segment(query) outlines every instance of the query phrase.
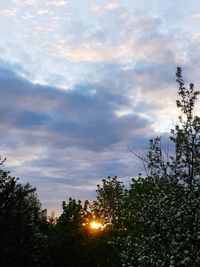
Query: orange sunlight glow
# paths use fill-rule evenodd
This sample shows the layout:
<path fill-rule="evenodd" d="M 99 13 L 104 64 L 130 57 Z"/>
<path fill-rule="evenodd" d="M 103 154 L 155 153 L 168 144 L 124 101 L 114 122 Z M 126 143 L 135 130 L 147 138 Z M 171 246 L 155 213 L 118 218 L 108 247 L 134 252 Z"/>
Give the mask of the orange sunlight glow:
<path fill-rule="evenodd" d="M 95 221 L 91 221 L 93 222 L 90 222 L 90 227 L 95 230 L 98 230 L 104 227 L 103 226 L 101 223 Z"/>
<path fill-rule="evenodd" d="M 103 231 L 106 226 L 107 225 L 103 225 L 100 221 L 96 220 L 92 219 L 94 220 L 87 221 L 89 222 L 82 223 L 82 225 L 86 230 L 90 230 L 88 231 L 93 234 L 93 233 L 97 233 L 101 231 Z"/>

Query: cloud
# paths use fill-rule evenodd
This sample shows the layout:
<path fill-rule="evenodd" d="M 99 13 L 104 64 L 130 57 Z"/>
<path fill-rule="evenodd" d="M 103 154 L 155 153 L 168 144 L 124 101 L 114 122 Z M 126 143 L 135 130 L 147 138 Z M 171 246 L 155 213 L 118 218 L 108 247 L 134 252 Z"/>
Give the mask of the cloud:
<path fill-rule="evenodd" d="M 1 18 L 1 57 L 4 61 L 0 61 L 0 147 L 2 156 L 8 156 L 7 167 L 24 181 L 28 181 L 38 188 L 41 199 L 49 207 L 55 207 L 70 196 L 84 199 L 95 195 L 96 184 L 106 175 L 118 175 L 128 183 L 129 179 L 141 171 L 142 164 L 136 160 L 128 150 L 127 145 L 143 154 L 148 144 L 148 138 L 169 130 L 172 119 L 176 117 L 175 104 L 176 95 L 175 74 L 177 65 L 181 65 L 186 75 L 186 80 L 198 84 L 200 65 L 198 58 L 199 50 L 198 11 L 191 3 L 184 3 L 184 7 L 177 9 L 177 2 L 154 6 L 144 1 L 135 2 L 127 1 L 94 1 L 91 5 L 83 1 L 43 1 L 36 0 L 14 1 L 1 4 L 1 10 L 7 10 Z M 15 15 L 13 8 L 19 8 Z M 188 18 L 187 23 L 183 22 L 183 18 Z M 194 14 L 194 18 L 189 18 Z"/>
<path fill-rule="evenodd" d="M 166 61 L 174 61 L 176 52 L 175 48 L 171 46 L 174 43 L 173 36 L 162 32 L 160 29 L 162 22 L 160 19 L 154 16 L 147 16 L 144 14 L 137 14 L 124 16 L 124 9 L 120 9 L 115 12 L 114 10 L 111 16 L 106 13 L 102 15 L 96 15 L 103 21 L 101 26 L 96 31 L 92 25 L 77 24 L 81 27 L 77 27 L 77 31 L 75 35 L 72 32 L 71 37 L 63 38 L 57 41 L 52 49 L 52 53 L 54 57 L 64 58 L 72 62 L 78 63 L 82 61 L 95 62 L 115 62 L 126 63 L 140 59 L 148 60 L 153 62 L 162 63 Z M 79 39 L 75 39 L 77 35 Z"/>
<path fill-rule="evenodd" d="M 112 11 L 117 9 L 121 7 L 120 6 L 119 2 L 115 1 L 109 1 L 109 3 L 104 3 L 99 5 L 95 4 L 91 4 L 89 7 L 90 11 L 97 13 L 95 12 L 102 12 L 100 13 L 107 11 Z"/>
<path fill-rule="evenodd" d="M 105 10 L 114 10 L 120 7 L 120 4 L 118 2 L 114 1 L 110 1 L 110 2 L 105 4 L 104 7 Z"/>
<path fill-rule="evenodd" d="M 200 14 L 198 13 L 188 16 L 189 19 L 196 19 L 194 20 L 198 19 L 199 21 L 200 17 Z"/>
<path fill-rule="evenodd" d="M 53 6 L 60 7 L 64 6 L 70 2 L 68 1 L 64 0 L 66 1 L 62 0 L 57 0 L 55 1 L 47 1 L 47 5 L 52 5 Z"/>
<path fill-rule="evenodd" d="M 11 8 L 9 9 L 4 9 L 0 10 L 0 14 L 3 16 L 8 17 L 12 17 L 16 16 L 17 13 L 19 9 L 17 8 Z"/>
<path fill-rule="evenodd" d="M 39 9 L 37 12 L 38 15 L 42 15 L 48 13 L 50 11 L 46 9 Z"/>
<path fill-rule="evenodd" d="M 96 185 L 104 176 L 111 175 L 130 175 L 133 171 L 134 167 L 130 165 L 130 157 L 127 147 L 127 143 L 133 144 L 143 131 L 144 141 L 150 129 L 150 121 L 136 113 L 130 113 L 120 117 L 116 115 L 116 111 L 130 105 L 129 100 L 125 93 L 120 93 L 119 89 L 114 87 L 116 90 L 110 90 L 102 84 L 90 83 L 78 84 L 70 90 L 66 91 L 53 87 L 34 84 L 19 76 L 16 72 L 11 70 L 9 65 L 1 63 L 0 72 L 0 90 L 1 94 L 0 105 L 1 109 L 0 130 L 0 135 L 1 141 L 0 145 L 2 156 L 8 156 L 8 168 L 12 170 L 16 176 L 20 176 L 23 181 L 28 181 L 32 184 L 37 186 L 44 202 L 47 196 L 42 196 L 45 186 L 51 187 L 51 194 L 54 195 L 54 205 L 59 198 L 60 202 L 64 199 L 64 193 L 62 188 L 64 184 L 68 195 L 83 197 L 87 195 L 94 195 Z M 59 192 L 54 192 L 55 186 Z M 80 186 L 83 190 L 80 195 Z M 90 192 L 94 187 L 94 193 Z"/>

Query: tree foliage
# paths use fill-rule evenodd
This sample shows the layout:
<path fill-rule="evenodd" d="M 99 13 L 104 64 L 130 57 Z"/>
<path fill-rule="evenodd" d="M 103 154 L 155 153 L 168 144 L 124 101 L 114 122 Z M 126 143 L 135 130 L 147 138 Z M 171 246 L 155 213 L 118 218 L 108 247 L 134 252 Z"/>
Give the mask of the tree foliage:
<path fill-rule="evenodd" d="M 118 180 L 116 176 L 114 177 L 110 177 L 110 175 L 107 179 L 103 179 L 102 182 L 102 187 L 101 185 L 97 185 L 97 199 L 94 204 L 93 209 L 95 215 L 99 216 L 102 220 L 103 224 L 108 225 L 115 228 L 115 229 L 122 228 L 124 223 L 124 200 L 126 196 L 126 191 L 124 186 L 122 182 Z"/>
<path fill-rule="evenodd" d="M 200 118 L 194 115 L 195 110 L 195 106 L 199 92 L 194 89 L 194 85 L 190 84 L 187 90 L 184 84 L 181 68 L 177 68 L 176 76 L 179 87 L 178 92 L 180 99 L 176 101 L 177 107 L 181 109 L 182 114 L 179 118 L 175 128 L 171 130 L 170 140 L 174 143 L 174 155 L 165 154 L 162 148 L 161 138 L 157 137 L 151 140 L 148 153 L 144 159 L 149 175 L 145 178 L 133 179 L 129 193 L 129 198 L 127 204 L 129 212 L 128 227 L 128 234 L 124 241 L 121 257 L 124 266 L 200 266 L 200 207 L 199 209 L 200 200 Z"/>
<path fill-rule="evenodd" d="M 0 170 L 0 245 L 0 266 L 34 266 L 42 255 L 41 252 L 41 247 L 44 243 L 45 235 L 42 235 L 41 228 L 46 229 L 46 212 L 42 210 L 40 203 L 35 192 L 36 189 L 27 184 L 23 185 L 19 183 L 17 178 L 10 176 L 9 171 Z M 0 162 L 2 166 L 4 161 Z"/>

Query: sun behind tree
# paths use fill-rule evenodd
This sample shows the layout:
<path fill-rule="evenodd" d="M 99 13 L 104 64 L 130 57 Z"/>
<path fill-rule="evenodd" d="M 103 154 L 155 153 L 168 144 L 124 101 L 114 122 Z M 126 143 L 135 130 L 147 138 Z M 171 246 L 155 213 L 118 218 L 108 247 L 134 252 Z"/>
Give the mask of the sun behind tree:
<path fill-rule="evenodd" d="M 89 223 L 89 227 L 93 230 L 103 230 L 104 227 L 103 224 L 97 221 L 92 221 Z"/>

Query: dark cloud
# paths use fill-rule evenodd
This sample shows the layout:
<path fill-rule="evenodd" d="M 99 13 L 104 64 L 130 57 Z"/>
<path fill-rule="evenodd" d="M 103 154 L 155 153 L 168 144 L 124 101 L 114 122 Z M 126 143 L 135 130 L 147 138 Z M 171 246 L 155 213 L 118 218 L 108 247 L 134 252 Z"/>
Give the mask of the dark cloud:
<path fill-rule="evenodd" d="M 51 121 L 51 117 L 47 114 L 43 114 L 38 112 L 26 110 L 27 111 L 20 112 L 17 116 L 15 121 L 15 125 L 18 127 L 25 128 L 39 127 L 44 125 Z"/>
<path fill-rule="evenodd" d="M 33 84 L 25 80 L 8 70 L 2 69 L 0 79 L 0 85 L 1 97 L 0 104 L 2 111 L 2 121 L 14 130 L 23 128 L 35 130 L 43 129 L 49 139 L 50 143 L 55 145 L 60 141 L 55 139 L 54 134 L 58 134 L 62 136 L 62 140 L 66 135 L 66 143 L 69 136 L 70 141 L 70 145 L 78 145 L 90 150 L 101 150 L 112 144 L 129 137 L 129 129 L 137 129 L 146 127 L 149 123 L 147 119 L 142 118 L 136 114 L 129 115 L 121 117 L 117 117 L 116 112 L 119 109 L 130 105 L 129 99 L 121 93 L 107 90 L 109 88 L 102 87 L 97 84 L 84 84 L 75 86 L 72 90 L 65 91 L 50 87 Z M 34 132 L 26 134 L 27 142 L 31 142 Z M 37 135 L 39 140 L 43 141 L 44 135 Z M 50 132 L 53 137 L 48 137 Z"/>
<path fill-rule="evenodd" d="M 174 84 L 175 79 L 175 75 L 174 72 L 176 71 L 176 67 L 175 64 L 170 64 L 150 62 L 146 60 L 141 60 L 137 61 L 134 68 L 134 72 L 135 76 L 147 76 L 151 77 L 151 84 L 149 84 L 150 87 L 154 86 L 155 91 L 156 90 L 159 90 L 163 88 L 164 84 L 165 86 L 167 85 Z"/>
<path fill-rule="evenodd" d="M 62 90 L 58 88 L 31 83 L 23 78 L 4 66 L 0 71 L 0 107 L 1 111 L 0 124 L 1 136 L 0 147 L 5 156 L 9 157 L 8 167 L 21 177 L 23 182 L 27 181 L 37 187 L 42 201 L 46 201 L 47 196 L 42 195 L 46 186 L 52 192 L 48 194 L 56 201 L 65 199 L 64 187 L 66 191 L 74 197 L 79 194 L 79 199 L 87 195 L 92 195 L 91 188 L 95 190 L 97 182 L 102 178 L 111 175 L 127 176 L 138 173 L 137 169 L 134 165 L 126 144 L 136 144 L 137 148 L 141 146 L 149 132 L 151 128 L 149 120 L 141 116 L 136 111 L 118 116 L 117 111 L 131 106 L 130 100 L 127 96 L 127 88 L 123 91 L 120 85 L 115 84 L 113 88 L 109 88 L 108 84 L 87 82 L 77 85 L 69 90 Z"/>

